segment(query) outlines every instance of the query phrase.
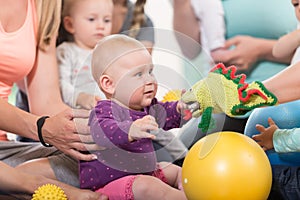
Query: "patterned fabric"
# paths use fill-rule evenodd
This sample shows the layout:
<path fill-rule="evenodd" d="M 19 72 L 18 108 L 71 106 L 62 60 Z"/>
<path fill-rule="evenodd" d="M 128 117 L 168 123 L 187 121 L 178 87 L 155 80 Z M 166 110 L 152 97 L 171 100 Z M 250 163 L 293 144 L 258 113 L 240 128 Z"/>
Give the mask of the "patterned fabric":
<path fill-rule="evenodd" d="M 160 128 L 167 130 L 179 127 L 181 122 L 181 116 L 176 110 L 177 102 L 170 102 L 162 103 L 154 99 L 149 107 L 144 108 L 142 111 L 137 111 L 126 108 L 110 100 L 105 100 L 99 101 L 96 107 L 92 110 L 89 122 L 91 133 L 95 143 L 106 148 L 105 150 L 98 151 L 93 153 L 97 155 L 98 160 L 86 162 L 84 161 L 80 161 L 80 187 L 82 188 L 95 190 L 117 179 L 130 175 L 135 175 L 140 174 L 151 175 L 156 168 L 157 161 L 151 138 L 150 140 L 146 138 L 130 142 L 128 140 L 128 134 L 131 124 L 136 120 L 142 118 L 147 115 L 150 115 L 154 117 Z"/>

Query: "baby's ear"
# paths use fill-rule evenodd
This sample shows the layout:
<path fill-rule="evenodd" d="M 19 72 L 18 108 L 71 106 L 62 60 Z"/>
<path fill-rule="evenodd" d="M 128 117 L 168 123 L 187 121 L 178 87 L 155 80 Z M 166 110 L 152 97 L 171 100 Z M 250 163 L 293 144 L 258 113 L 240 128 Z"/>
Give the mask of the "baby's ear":
<path fill-rule="evenodd" d="M 74 34 L 75 30 L 73 26 L 73 21 L 72 17 L 69 16 L 65 16 L 63 19 L 63 23 L 65 30 L 71 34 Z"/>
<path fill-rule="evenodd" d="M 113 80 L 110 76 L 106 75 L 102 75 L 102 77 L 101 75 L 98 81 L 98 83 L 103 92 L 104 92 L 110 95 L 113 95 L 115 91 L 115 85 Z"/>

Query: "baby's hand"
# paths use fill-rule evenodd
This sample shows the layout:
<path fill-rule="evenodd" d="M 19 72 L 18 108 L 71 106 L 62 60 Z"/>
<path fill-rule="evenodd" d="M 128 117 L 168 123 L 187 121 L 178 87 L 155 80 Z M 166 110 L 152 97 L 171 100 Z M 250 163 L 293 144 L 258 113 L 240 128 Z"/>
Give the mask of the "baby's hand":
<path fill-rule="evenodd" d="M 93 95 L 82 92 L 80 93 L 79 94 L 77 98 L 76 105 L 81 107 L 81 108 L 89 110 L 93 108 L 96 105 L 97 101 L 101 100 L 102 99 L 98 96 Z"/>
<path fill-rule="evenodd" d="M 132 123 L 132 124 L 129 130 L 128 136 L 129 142 L 133 142 L 132 141 L 144 138 L 148 138 L 155 139 L 155 135 L 150 134 L 149 132 L 152 131 L 158 130 L 158 125 L 156 122 L 154 117 L 149 115 L 147 115 L 140 119 L 138 119 Z"/>
<path fill-rule="evenodd" d="M 268 118 L 269 127 L 267 128 L 259 124 L 256 125 L 256 129 L 261 133 L 253 136 L 251 137 L 265 150 L 273 149 L 274 148 L 273 143 L 273 137 L 274 133 L 278 128 L 274 121 L 270 118 Z"/>

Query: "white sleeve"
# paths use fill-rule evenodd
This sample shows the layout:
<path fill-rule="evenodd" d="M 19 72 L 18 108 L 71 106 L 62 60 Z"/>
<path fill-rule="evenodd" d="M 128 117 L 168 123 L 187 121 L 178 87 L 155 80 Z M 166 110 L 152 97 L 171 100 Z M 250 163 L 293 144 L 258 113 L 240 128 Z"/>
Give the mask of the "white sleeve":
<path fill-rule="evenodd" d="M 59 70 L 59 75 L 61 92 L 63 99 L 64 102 L 73 108 L 76 107 L 76 101 L 78 94 L 75 94 L 75 89 L 72 78 L 72 74 L 74 70 L 72 60 L 74 60 L 72 57 L 72 50 L 68 44 L 64 43 L 63 43 L 57 47 L 57 59 Z"/>
<path fill-rule="evenodd" d="M 223 46 L 225 41 L 225 27 L 224 12 L 221 0 L 191 0 L 191 2 L 195 12 L 195 14 L 199 20 L 201 32 L 201 40 L 204 46 L 205 47 L 209 49 L 210 51 Z"/>
<path fill-rule="evenodd" d="M 273 139 L 273 143 L 275 151 L 280 153 L 293 152 L 299 152 L 300 150 L 300 128 L 294 128 L 292 129 L 278 129 L 274 132 Z"/>

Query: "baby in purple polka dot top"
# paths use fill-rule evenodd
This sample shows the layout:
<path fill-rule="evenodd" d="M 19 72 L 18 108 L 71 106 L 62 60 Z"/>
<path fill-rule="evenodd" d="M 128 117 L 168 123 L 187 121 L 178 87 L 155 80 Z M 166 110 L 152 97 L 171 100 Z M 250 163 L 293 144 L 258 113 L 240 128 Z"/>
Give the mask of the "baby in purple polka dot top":
<path fill-rule="evenodd" d="M 94 152 L 99 159 L 92 161 L 80 161 L 80 184 L 81 188 L 90 189 L 107 195 L 110 200 L 135 199 L 168 199 L 177 200 L 186 199 L 181 182 L 181 168 L 171 163 L 163 162 L 157 162 L 155 151 L 153 147 L 152 141 L 156 136 L 150 133 L 161 128 L 166 130 L 180 126 L 182 122 L 181 111 L 187 106 L 180 102 L 171 102 L 163 103 L 158 101 L 155 97 L 157 90 L 157 83 L 153 73 L 153 66 L 151 56 L 143 44 L 136 40 L 127 36 L 118 34 L 105 37 L 99 42 L 93 51 L 92 60 L 92 73 L 100 88 L 108 99 L 99 101 L 91 113 L 89 121 L 90 129 L 95 143 L 106 149 Z"/>

